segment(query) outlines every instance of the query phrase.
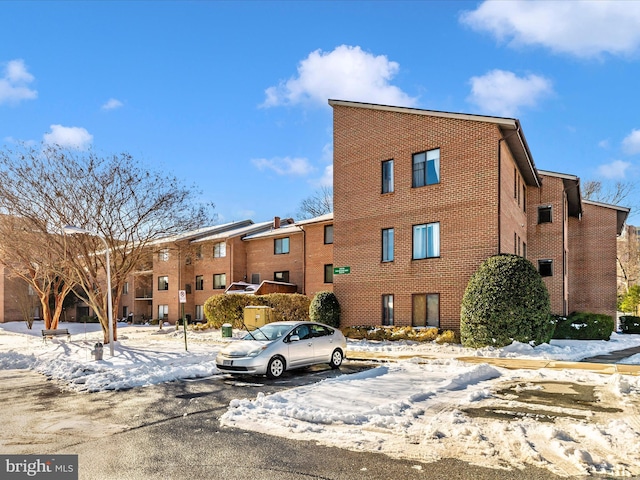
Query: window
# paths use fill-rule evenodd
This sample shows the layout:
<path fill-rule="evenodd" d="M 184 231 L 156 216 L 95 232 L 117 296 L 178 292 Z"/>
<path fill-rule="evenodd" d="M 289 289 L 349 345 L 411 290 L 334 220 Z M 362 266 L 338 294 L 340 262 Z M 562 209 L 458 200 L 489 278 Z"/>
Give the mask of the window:
<path fill-rule="evenodd" d="M 413 308 L 412 317 L 412 326 L 417 327 L 440 327 L 440 317 L 439 294 L 414 294 L 412 297 Z"/>
<path fill-rule="evenodd" d="M 274 281 L 281 282 L 289 283 L 289 271 L 282 271 L 278 272 L 274 272 Z"/>
<path fill-rule="evenodd" d="M 276 239 L 274 241 L 274 253 L 277 254 L 288 254 L 289 252 L 289 237 L 284 237 L 286 238 L 282 238 Z"/>
<path fill-rule="evenodd" d="M 259 273 L 253 273 L 251 276 L 251 283 L 256 285 L 261 283 L 261 278 Z"/>
<path fill-rule="evenodd" d="M 203 320 L 203 305 L 196 305 L 195 308 L 195 319 L 196 321 Z"/>
<path fill-rule="evenodd" d="M 216 258 L 221 258 L 226 256 L 226 242 L 219 242 L 214 244 L 213 251 L 213 257 Z"/>
<path fill-rule="evenodd" d="M 168 305 L 158 305 L 158 319 L 163 320 L 168 318 Z"/>
<path fill-rule="evenodd" d="M 122 306 L 122 317 L 123 319 L 127 319 L 128 315 L 128 306 Z"/>
<path fill-rule="evenodd" d="M 413 259 L 420 259 L 438 257 L 440 256 L 440 223 L 429 223 L 431 224 L 415 225 L 413 228 Z"/>
<path fill-rule="evenodd" d="M 424 152 L 413 154 L 413 172 L 412 187 L 418 187 L 439 183 L 440 179 L 440 149 L 435 149 Z"/>
<path fill-rule="evenodd" d="M 538 269 L 541 276 L 544 277 L 553 276 L 553 260 L 547 259 L 543 259 L 545 260 L 538 260 Z"/>
<path fill-rule="evenodd" d="M 522 189 L 522 199 L 523 211 L 526 212 L 526 187 L 523 182 Z"/>
<path fill-rule="evenodd" d="M 549 223 L 553 222 L 552 221 L 552 206 L 540 206 L 542 207 L 538 207 L 538 224 Z"/>
<path fill-rule="evenodd" d="M 169 249 L 165 248 L 163 249 L 161 249 L 158 253 L 158 261 L 160 261 L 165 262 L 169 260 Z"/>
<path fill-rule="evenodd" d="M 202 245 L 198 245 L 196 248 L 196 258 L 197 260 L 201 260 L 203 257 L 202 249 Z"/>
<path fill-rule="evenodd" d="M 226 288 L 226 274 L 222 273 L 223 274 L 214 274 L 213 279 L 213 288 L 216 289 L 222 289 Z"/>
<path fill-rule="evenodd" d="M 127 295 L 129 292 L 129 282 L 125 282 L 123 285 L 122 293 L 123 295 Z"/>
<path fill-rule="evenodd" d="M 388 229 L 382 229 L 382 262 L 390 262 L 394 260 L 394 231 L 393 227 Z"/>
<path fill-rule="evenodd" d="M 382 295 L 382 325 L 393 325 L 394 319 L 394 306 L 393 295 L 385 294 L 387 295 Z"/>
<path fill-rule="evenodd" d="M 382 194 L 394 192 L 394 179 L 393 164 L 393 160 L 382 161 Z"/>
<path fill-rule="evenodd" d="M 169 289 L 168 282 L 168 276 L 159 276 L 158 279 L 158 290 L 167 290 Z"/>
<path fill-rule="evenodd" d="M 523 258 L 527 259 L 527 246 L 525 242 L 523 242 L 522 245 L 522 254 Z"/>
<path fill-rule="evenodd" d="M 333 283 L 333 264 L 325 264 L 324 267 L 324 283 Z"/>
<path fill-rule="evenodd" d="M 325 225 L 324 228 L 324 244 L 333 244 L 333 234 L 334 232 L 333 225 Z"/>
<path fill-rule="evenodd" d="M 187 294 L 191 294 L 192 292 L 191 288 L 191 284 L 189 283 L 187 284 L 185 284 L 185 293 Z"/>
<path fill-rule="evenodd" d="M 204 279 L 202 275 L 198 275 L 195 279 L 195 289 L 198 290 L 204 290 Z"/>

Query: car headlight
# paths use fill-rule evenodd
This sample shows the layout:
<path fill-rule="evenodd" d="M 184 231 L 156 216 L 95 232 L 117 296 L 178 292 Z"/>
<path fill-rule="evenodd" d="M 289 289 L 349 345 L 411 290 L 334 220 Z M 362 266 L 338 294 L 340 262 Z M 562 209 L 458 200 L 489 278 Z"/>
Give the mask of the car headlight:
<path fill-rule="evenodd" d="M 254 357 L 258 355 L 262 352 L 267 348 L 267 346 L 263 346 L 249 352 L 247 355 L 247 356 L 252 357 Z"/>

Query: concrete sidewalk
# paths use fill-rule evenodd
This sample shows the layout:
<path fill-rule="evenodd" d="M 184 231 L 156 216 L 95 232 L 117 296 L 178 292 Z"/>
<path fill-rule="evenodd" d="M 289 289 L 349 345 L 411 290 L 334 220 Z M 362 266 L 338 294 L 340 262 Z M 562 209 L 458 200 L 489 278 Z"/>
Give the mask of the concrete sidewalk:
<path fill-rule="evenodd" d="M 610 362 L 582 361 L 578 362 L 536 359 L 502 358 L 467 356 L 454 358 L 460 361 L 478 364 L 485 363 L 508 369 L 541 369 L 545 368 L 558 369 L 573 369 L 589 371 L 602 374 L 620 374 L 640 376 L 640 365 L 627 365 Z M 433 361 L 439 357 L 416 354 L 404 354 L 396 355 L 377 352 L 364 352 L 347 350 L 346 357 L 350 360 L 369 360 L 385 362 L 404 360 L 412 358 L 422 358 Z M 625 358 L 640 352 L 640 346 L 633 349 L 627 349 L 620 352 L 625 352 L 624 356 L 619 356 L 618 360 Z M 614 352 L 606 357 L 611 361 L 619 352 Z M 632 353 L 627 353 L 631 350 L 639 350 Z"/>

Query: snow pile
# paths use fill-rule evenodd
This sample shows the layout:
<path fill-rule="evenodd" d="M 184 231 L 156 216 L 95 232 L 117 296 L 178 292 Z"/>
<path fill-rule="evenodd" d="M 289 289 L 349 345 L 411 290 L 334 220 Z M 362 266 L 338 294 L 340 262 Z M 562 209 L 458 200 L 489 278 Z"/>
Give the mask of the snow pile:
<path fill-rule="evenodd" d="M 492 468 L 511 469 L 531 465 L 546 468 L 559 475 L 588 475 L 596 473 L 625 477 L 640 477 L 640 377 L 625 375 L 602 375 L 581 370 L 508 370 L 483 364 L 468 364 L 453 358 L 468 356 L 561 360 L 576 360 L 640 345 L 640 335 L 612 335 L 611 341 L 556 341 L 536 347 L 516 343 L 504 348 L 467 349 L 457 345 L 438 345 L 434 343 L 349 341 L 348 350 L 398 356 L 398 362 L 379 364 L 368 370 L 269 395 L 260 392 L 255 399 L 235 398 L 221 419 L 221 424 L 285 437 L 309 440 L 346 449 L 379 452 L 398 458 L 427 462 L 449 457 Z M 185 352 L 183 331 L 167 328 L 119 325 L 114 357 L 110 357 L 108 345 L 104 349 L 104 360 L 95 361 L 91 351 L 102 338 L 99 324 L 63 324 L 72 334 L 71 341 L 58 338 L 43 342 L 40 323 L 28 331 L 23 323 L 0 324 L 0 369 L 34 369 L 80 392 L 131 388 L 179 379 L 217 375 L 227 378 L 215 368 L 215 356 L 222 346 L 233 339 L 221 338 L 220 331 L 188 333 L 188 348 Z M 572 398 L 583 389 L 594 398 L 590 405 L 571 400 L 558 404 L 561 398 Z M 640 355 L 634 355 L 623 363 L 640 364 Z M 545 403 L 544 394 L 561 393 Z M 234 338 L 241 336 L 243 332 L 235 331 Z"/>

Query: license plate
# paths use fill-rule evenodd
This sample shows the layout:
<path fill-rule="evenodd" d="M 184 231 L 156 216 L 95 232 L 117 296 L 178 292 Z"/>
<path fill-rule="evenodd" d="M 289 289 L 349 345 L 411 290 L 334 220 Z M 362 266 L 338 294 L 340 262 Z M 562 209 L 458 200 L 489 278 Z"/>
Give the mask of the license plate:
<path fill-rule="evenodd" d="M 231 366 L 233 365 L 233 361 L 231 360 L 223 360 L 223 366 Z"/>

